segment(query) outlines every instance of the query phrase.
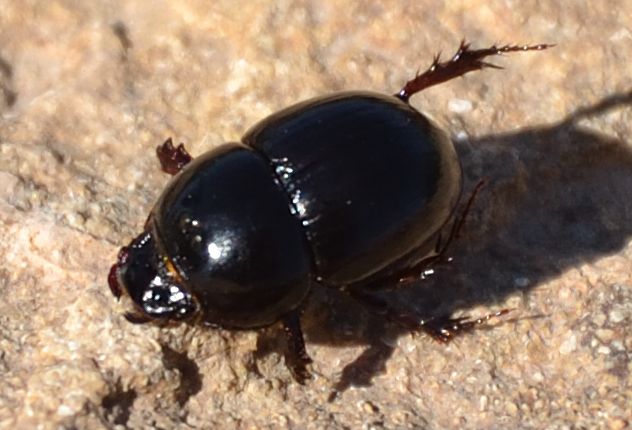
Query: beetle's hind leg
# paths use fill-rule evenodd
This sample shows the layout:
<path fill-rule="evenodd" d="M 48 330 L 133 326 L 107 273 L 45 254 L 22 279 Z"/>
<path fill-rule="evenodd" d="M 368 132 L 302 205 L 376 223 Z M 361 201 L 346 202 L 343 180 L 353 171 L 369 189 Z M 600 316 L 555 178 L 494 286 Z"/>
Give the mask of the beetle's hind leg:
<path fill-rule="evenodd" d="M 187 152 L 182 143 L 175 147 L 171 138 L 168 138 L 164 143 L 156 148 L 156 153 L 161 165 L 162 170 L 166 173 L 173 175 L 177 174 L 181 169 L 189 163 L 192 159 L 191 155 Z"/>
<path fill-rule="evenodd" d="M 501 67 L 482 60 L 489 56 L 511 52 L 541 50 L 554 46 L 549 44 L 527 45 L 507 45 L 498 47 L 494 45 L 489 48 L 474 50 L 470 49 L 470 44 L 463 40 L 451 60 L 444 62 L 440 62 L 440 54 L 436 55 L 430 67 L 423 73 L 419 73 L 412 79 L 408 81 L 400 91 L 400 92 L 394 95 L 407 103 L 412 95 L 427 88 L 463 75 L 469 72 L 483 69 L 484 68 L 493 68 L 500 69 Z"/>
<path fill-rule="evenodd" d="M 311 378 L 311 374 L 308 369 L 308 365 L 312 363 L 312 360 L 307 353 L 300 323 L 300 316 L 298 310 L 294 310 L 282 317 L 281 319 L 287 340 L 287 350 L 285 356 L 286 364 L 292 375 L 297 382 L 304 385 L 306 381 Z"/>
<path fill-rule="evenodd" d="M 422 331 L 430 336 L 438 342 L 446 343 L 450 341 L 458 335 L 469 332 L 486 323 L 492 319 L 500 317 L 509 313 L 512 309 L 505 309 L 476 318 L 463 317 L 453 318 L 447 315 L 435 316 L 426 319 L 422 319 L 409 312 L 403 311 L 394 307 L 387 301 L 370 292 L 365 291 L 359 288 L 354 289 L 350 288 L 348 291 L 351 297 L 372 310 L 386 319 L 404 328 L 409 331 L 416 332 Z"/>

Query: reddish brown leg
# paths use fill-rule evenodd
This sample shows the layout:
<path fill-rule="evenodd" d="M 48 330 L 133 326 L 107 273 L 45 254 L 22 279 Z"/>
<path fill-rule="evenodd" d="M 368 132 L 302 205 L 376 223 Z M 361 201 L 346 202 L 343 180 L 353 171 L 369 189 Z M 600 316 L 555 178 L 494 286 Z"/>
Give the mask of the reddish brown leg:
<path fill-rule="evenodd" d="M 122 290 L 117 279 L 118 264 L 112 265 L 108 274 L 108 284 L 110 289 L 112 293 L 116 299 L 120 299 L 122 294 Z"/>
<path fill-rule="evenodd" d="M 307 367 L 312 361 L 306 351 L 302 330 L 300 324 L 300 319 L 299 312 L 295 310 L 282 317 L 282 324 L 287 337 L 288 348 L 285 356 L 286 364 L 296 381 L 301 384 L 305 384 L 306 381 L 312 377 Z"/>
<path fill-rule="evenodd" d="M 472 319 L 467 316 L 456 318 L 450 318 L 449 316 L 433 317 L 422 322 L 422 330 L 437 341 L 445 343 L 451 341 L 454 337 L 463 333 L 469 332 L 486 323 L 491 319 L 498 318 L 507 314 L 514 309 L 502 309 L 494 313 L 487 314 L 481 317 Z"/>
<path fill-rule="evenodd" d="M 480 189 L 485 185 L 486 181 L 482 179 L 477 184 L 471 194 L 462 212 L 455 220 L 451 228 L 446 241 L 442 243 L 442 237 L 440 236 L 435 247 L 435 255 L 425 258 L 413 266 L 397 274 L 389 280 L 380 280 L 386 284 L 391 283 L 406 283 L 415 281 L 419 279 L 424 279 L 434 273 L 432 266 L 442 263 L 451 261 L 451 258 L 447 256 L 447 252 L 450 246 L 459 235 L 467 216 Z"/>
<path fill-rule="evenodd" d="M 125 319 L 129 322 L 133 324 L 145 324 L 150 322 L 154 322 L 154 319 L 146 315 L 136 312 L 126 312 L 124 315 Z"/>
<path fill-rule="evenodd" d="M 415 78 L 407 82 L 401 90 L 395 96 L 408 103 L 409 98 L 416 93 L 424 89 L 463 75 L 469 72 L 489 68 L 502 69 L 499 66 L 483 61 L 485 57 L 511 52 L 523 51 L 542 50 L 554 46 L 549 44 L 527 45 L 518 46 L 516 45 L 507 45 L 499 47 L 495 45 L 489 48 L 474 50 L 470 50 L 470 44 L 462 41 L 459 48 L 450 61 L 444 62 L 440 62 L 440 54 L 436 55 L 430 67 L 423 73 L 415 75 Z"/>
<path fill-rule="evenodd" d="M 387 301 L 363 289 L 348 289 L 352 298 L 369 307 L 375 312 L 392 322 L 403 327 L 409 331 L 416 332 L 423 331 L 437 341 L 444 343 L 448 342 L 458 335 L 464 333 L 469 332 L 491 320 L 507 314 L 513 309 L 503 309 L 497 312 L 473 319 L 466 317 L 452 318 L 448 315 L 432 317 L 428 319 L 421 319 L 414 315 L 395 308 Z"/>
<path fill-rule="evenodd" d="M 118 268 L 124 264 L 129 256 L 129 252 L 127 247 L 123 247 L 118 251 L 117 261 L 111 268 L 108 274 L 108 284 L 113 295 L 119 300 L 122 294 L 122 290 L 120 285 L 118 281 Z"/>
<path fill-rule="evenodd" d="M 173 175 L 177 174 L 182 168 L 192 160 L 192 158 L 181 143 L 175 148 L 171 138 L 168 138 L 163 144 L 157 147 L 156 152 L 161 165 L 162 170 L 166 173 Z"/>

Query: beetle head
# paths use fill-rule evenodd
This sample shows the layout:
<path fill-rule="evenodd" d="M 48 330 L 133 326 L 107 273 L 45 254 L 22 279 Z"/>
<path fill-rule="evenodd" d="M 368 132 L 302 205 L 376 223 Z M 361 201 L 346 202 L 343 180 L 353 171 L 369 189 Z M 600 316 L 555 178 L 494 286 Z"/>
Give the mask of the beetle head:
<path fill-rule="evenodd" d="M 118 298 L 124 293 L 130 297 L 140 313 L 130 313 L 125 316 L 132 322 L 146 322 L 154 320 L 164 321 L 169 320 L 181 320 L 191 316 L 197 308 L 195 302 L 186 289 L 181 284 L 181 280 L 168 259 L 162 257 L 156 247 L 150 232 L 144 232 L 132 241 L 129 246 L 122 248 L 119 252 L 117 261 L 111 268 L 108 278 L 108 282 L 113 295 Z"/>

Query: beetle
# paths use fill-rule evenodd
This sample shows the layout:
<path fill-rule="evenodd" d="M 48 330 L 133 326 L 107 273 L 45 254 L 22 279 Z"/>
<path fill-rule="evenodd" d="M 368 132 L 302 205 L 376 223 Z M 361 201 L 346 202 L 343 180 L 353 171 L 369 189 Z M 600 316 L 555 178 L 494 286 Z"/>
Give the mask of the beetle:
<path fill-rule="evenodd" d="M 370 92 L 343 92 L 309 100 L 277 112 L 252 127 L 239 142 L 226 143 L 193 159 L 182 145 L 175 147 L 170 138 L 156 149 L 163 170 L 174 176 L 155 204 L 140 234 L 121 250 L 107 277 L 110 289 L 118 299 L 123 293 L 130 297 L 135 310 L 125 315 L 133 323 L 189 322 L 233 329 L 254 329 L 281 322 L 287 335 L 286 364 L 299 384 L 310 378 L 309 359 L 300 325 L 300 307 L 316 284 L 339 289 L 387 318 L 411 330 L 424 331 L 443 343 L 491 318 L 506 313 L 508 309 L 476 319 L 432 317 L 425 320 L 398 310 L 370 293 L 377 288 L 403 284 L 428 276 L 436 263 L 447 260 L 446 251 L 458 233 L 481 183 L 475 188 L 460 215 L 456 210 L 462 191 L 461 165 L 454 146 L 448 136 L 408 102 L 411 96 L 424 89 L 476 70 L 499 67 L 483 60 L 487 57 L 510 52 L 541 50 L 553 45 L 510 45 L 473 50 L 464 40 L 451 60 L 442 63 L 438 54 L 427 71 L 418 74 L 393 96 Z"/>

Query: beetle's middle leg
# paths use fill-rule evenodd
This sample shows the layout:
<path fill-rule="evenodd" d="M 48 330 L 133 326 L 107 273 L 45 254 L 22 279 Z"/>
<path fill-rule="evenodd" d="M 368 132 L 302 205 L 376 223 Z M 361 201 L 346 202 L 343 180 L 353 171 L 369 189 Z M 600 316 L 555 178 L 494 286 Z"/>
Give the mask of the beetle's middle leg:
<path fill-rule="evenodd" d="M 182 143 L 175 147 L 171 138 L 168 138 L 164 143 L 156 148 L 156 153 L 161 165 L 162 170 L 166 173 L 173 175 L 177 173 L 192 160 L 191 155 L 187 152 Z"/>
<path fill-rule="evenodd" d="M 368 283 L 366 290 L 380 290 L 396 288 L 401 286 L 418 280 L 427 278 L 434 273 L 433 267 L 439 264 L 450 262 L 452 259 L 448 256 L 447 252 L 454 241 L 458 237 L 478 193 L 485 184 L 485 179 L 479 181 L 473 190 L 463 210 L 454 220 L 447 237 L 444 239 L 440 234 L 437 240 L 434 250 L 434 254 L 419 261 L 412 266 L 405 268 L 385 277 L 380 277 Z"/>
<path fill-rule="evenodd" d="M 445 242 L 440 234 L 435 245 L 434 255 L 424 258 L 413 266 L 406 269 L 396 274 L 392 281 L 399 284 L 412 282 L 419 279 L 423 279 L 434 272 L 431 267 L 438 264 L 449 262 L 453 259 L 448 256 L 447 252 L 454 241 L 458 238 L 467 217 L 479 192 L 486 182 L 486 179 L 481 179 L 474 188 L 470 195 L 466 204 L 462 211 L 455 219 L 445 240 Z"/>

